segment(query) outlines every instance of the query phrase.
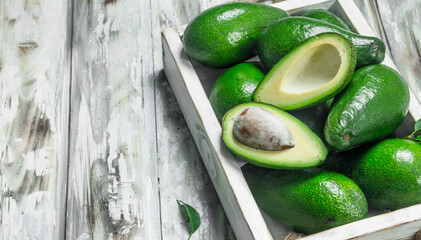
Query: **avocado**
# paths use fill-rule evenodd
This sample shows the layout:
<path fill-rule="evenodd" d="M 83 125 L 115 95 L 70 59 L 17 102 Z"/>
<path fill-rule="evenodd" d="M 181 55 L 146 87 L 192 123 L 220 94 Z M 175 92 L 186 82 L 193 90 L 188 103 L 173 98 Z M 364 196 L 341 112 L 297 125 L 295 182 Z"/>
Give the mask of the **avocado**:
<path fill-rule="evenodd" d="M 332 24 L 343 29 L 351 32 L 352 31 L 345 22 L 338 17 L 332 13 L 326 10 L 322 9 L 313 9 L 305 12 L 302 16 L 315 19 L 328 23 Z"/>
<path fill-rule="evenodd" d="M 327 142 L 334 148 L 340 150 L 344 150 L 385 137 L 397 128 L 403 122 L 408 110 L 410 96 L 408 86 L 398 72 L 384 65 L 373 65 L 364 67 L 356 71 L 353 75 L 350 83 L 346 89 L 336 96 L 333 102 L 325 125 L 324 132 Z"/>
<path fill-rule="evenodd" d="M 381 63 L 384 59 L 385 55 L 385 45 L 380 39 L 368 36 L 362 36 L 322 21 L 300 16 L 281 19 L 264 30 L 258 39 L 257 46 L 258 55 L 264 66 L 270 69 L 283 57 L 305 41 L 310 38 L 321 33 L 330 32 L 338 33 L 344 35 L 352 44 L 355 48 L 357 53 L 357 62 L 356 69 L 368 65 Z"/>
<path fill-rule="evenodd" d="M 287 111 L 292 115 L 301 121 L 311 129 L 322 141 L 326 147 L 329 153 L 332 149 L 327 143 L 324 136 L 324 126 L 329 112 L 330 100 L 304 109 Z"/>
<path fill-rule="evenodd" d="M 366 217 L 368 210 L 366 198 L 360 188 L 349 178 L 341 174 L 316 168 L 301 170 L 277 170 L 265 169 L 252 166 L 243 166 L 243 172 L 244 176 L 255 199 L 259 207 L 266 213 L 275 220 L 291 228 L 295 231 L 310 234 L 362 219 Z"/>
<path fill-rule="evenodd" d="M 190 58 L 206 66 L 216 68 L 224 68 L 232 66 L 256 55 L 256 42 L 263 29 L 269 25 L 282 18 L 290 16 L 284 10 L 263 4 L 243 2 L 235 2 L 219 5 L 211 8 L 203 12 L 190 22 L 184 32 L 183 38 L 184 50 Z"/>
<path fill-rule="evenodd" d="M 408 139 L 397 139 L 386 139 L 374 144 L 353 149 L 344 153 L 338 153 L 329 158 L 329 163 L 324 167 L 330 170 L 337 171 L 346 175 L 355 181 L 364 193 L 367 199 L 369 206 L 376 209 L 394 210 L 416 204 L 421 203 L 421 146 L 418 142 Z"/>
<path fill-rule="evenodd" d="M 349 82 L 354 71 L 356 62 L 356 56 L 354 48 L 350 42 L 344 36 L 337 33 L 322 33 L 306 40 L 280 60 L 268 73 L 258 86 L 254 93 L 253 97 L 254 101 L 270 104 L 284 110 L 293 110 L 311 106 L 325 101 L 334 96 L 344 89 Z"/>
<path fill-rule="evenodd" d="M 247 103 L 241 104 L 229 110 L 225 115 L 222 122 L 222 136 L 225 143 L 229 149 L 243 160 L 258 166 L 277 169 L 296 169 L 313 167 L 322 163 L 325 159 L 327 154 L 327 150 L 320 138 L 315 134 L 304 124 L 299 120 L 288 113 L 273 106 L 260 103 Z M 250 125 L 238 125 L 238 118 L 246 114 L 250 114 Z M 248 142 L 239 141 L 238 135 L 233 131 L 237 130 L 246 134 L 250 134 Z M 271 147 L 271 145 L 279 145 L 278 150 L 265 150 Z M 250 143 L 254 141 L 258 145 L 265 145 L 269 147 L 256 147 Z M 284 124 L 288 132 L 281 129 Z M 258 139 L 267 139 L 268 143 Z M 290 135 L 292 135 L 292 142 L 290 142 Z"/>
<path fill-rule="evenodd" d="M 215 82 L 210 92 L 209 100 L 218 119 L 221 122 L 224 115 L 228 110 L 242 103 L 251 102 L 253 94 L 256 88 L 265 75 L 252 63 L 240 63 L 230 68 L 219 77 Z"/>

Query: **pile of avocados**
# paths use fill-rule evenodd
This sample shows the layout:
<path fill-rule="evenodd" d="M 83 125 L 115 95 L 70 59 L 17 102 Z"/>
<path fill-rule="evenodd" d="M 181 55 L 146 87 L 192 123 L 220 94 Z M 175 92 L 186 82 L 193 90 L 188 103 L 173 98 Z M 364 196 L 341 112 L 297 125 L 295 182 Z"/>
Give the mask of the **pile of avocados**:
<path fill-rule="evenodd" d="M 222 127 L 222 137 L 227 147 L 236 155 L 249 163 L 242 168 L 245 177 L 259 207 L 274 219 L 298 232 L 310 234 L 365 218 L 369 207 L 382 210 L 393 210 L 421 203 L 421 145 L 416 136 L 418 128 L 410 136 L 400 139 L 391 135 L 400 125 L 408 113 L 410 93 L 405 81 L 399 73 L 390 67 L 381 64 L 385 57 L 385 45 L 379 38 L 356 34 L 338 17 L 326 10 L 318 9 L 310 10 L 299 16 L 291 16 L 284 10 L 267 5 L 247 2 L 234 2 L 213 7 L 203 12 L 189 23 L 183 35 L 184 50 L 191 59 L 211 68 L 226 68 L 225 72 L 215 81 L 208 98 Z M 259 63 L 245 62 L 257 54 L 260 59 Z"/>

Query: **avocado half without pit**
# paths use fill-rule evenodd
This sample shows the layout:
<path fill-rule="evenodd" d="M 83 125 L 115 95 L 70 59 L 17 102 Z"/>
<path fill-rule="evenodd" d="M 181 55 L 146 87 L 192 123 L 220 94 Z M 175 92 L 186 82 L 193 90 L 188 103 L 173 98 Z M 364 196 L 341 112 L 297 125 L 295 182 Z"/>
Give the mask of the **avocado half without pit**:
<path fill-rule="evenodd" d="M 344 89 L 349 82 L 356 65 L 356 53 L 351 43 L 342 35 L 335 33 L 323 33 L 309 39 L 300 45 L 280 60 L 269 72 L 259 85 L 254 93 L 253 99 L 257 102 L 268 103 L 285 110 L 299 109 L 322 102 L 334 96 Z"/>
<path fill-rule="evenodd" d="M 263 167 L 277 169 L 296 169 L 313 167 L 319 165 L 325 160 L 328 151 L 318 136 L 314 133 L 302 122 L 288 113 L 273 106 L 261 103 L 256 103 L 253 102 L 241 104 L 229 110 L 225 115 L 222 122 L 223 131 L 222 136 L 225 143 L 230 150 L 242 159 L 252 164 Z"/>

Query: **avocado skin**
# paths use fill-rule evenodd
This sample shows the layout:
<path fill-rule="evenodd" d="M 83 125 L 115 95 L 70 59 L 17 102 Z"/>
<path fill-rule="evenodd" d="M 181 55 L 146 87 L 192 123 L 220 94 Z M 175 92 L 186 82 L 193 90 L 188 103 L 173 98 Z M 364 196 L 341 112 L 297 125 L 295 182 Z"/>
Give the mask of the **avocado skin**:
<path fill-rule="evenodd" d="M 354 180 L 364 193 L 367 199 L 369 206 L 376 209 L 394 210 L 416 204 L 421 203 L 421 172 L 421 145 L 413 140 L 405 139 L 385 139 L 376 144 L 372 144 L 368 146 L 363 146 L 343 153 L 339 153 L 329 156 L 324 168 L 342 173 Z"/>
<path fill-rule="evenodd" d="M 364 195 L 360 189 L 352 180 L 341 174 L 320 169 L 314 168 L 301 171 L 295 170 L 272 170 L 249 166 L 244 166 L 243 172 L 247 182 L 257 203 L 262 210 L 274 219 L 298 232 L 309 234 L 321 231 L 351 222 L 365 218 L 368 210 L 367 203 Z"/>
<path fill-rule="evenodd" d="M 329 153 L 332 149 L 333 150 L 330 146 L 326 141 L 324 135 L 324 127 L 329 111 L 330 100 L 328 103 L 327 101 L 304 109 L 289 111 L 287 112 L 300 120 L 312 130 L 322 141 L 326 147 Z"/>
<path fill-rule="evenodd" d="M 336 96 L 332 105 L 325 125 L 324 132 L 326 141 L 334 148 L 340 150 L 344 150 L 385 137 L 396 129 L 403 121 L 408 111 L 410 95 L 408 87 L 403 78 L 393 69 L 384 65 L 372 65 L 357 70 L 353 75 L 350 83 L 345 90 Z"/>
<path fill-rule="evenodd" d="M 355 48 L 357 53 L 357 60 L 356 69 L 360 68 L 367 65 L 378 64 L 384 60 L 385 56 L 385 45 L 380 39 L 373 37 L 359 35 L 322 21 L 305 17 L 289 17 L 280 20 L 265 29 L 257 40 L 257 49 L 260 60 L 266 68 L 271 69 L 279 60 L 306 40 L 321 33 L 330 32 L 338 33 L 344 35 L 352 44 Z"/>
<path fill-rule="evenodd" d="M 185 51 L 189 57 L 206 66 L 216 68 L 223 68 L 232 66 L 256 55 L 256 42 L 263 29 L 281 18 L 288 17 L 288 13 L 281 9 L 262 4 L 243 2 L 236 2 L 216 6 L 203 12 L 190 22 L 185 31 L 183 37 L 183 42 Z"/>
<path fill-rule="evenodd" d="M 340 18 L 326 10 L 322 9 L 313 9 L 305 12 L 302 16 L 319 20 L 324 22 L 329 23 L 348 31 L 352 32 L 352 31 L 345 22 L 343 22 Z"/>
<path fill-rule="evenodd" d="M 251 102 L 255 90 L 265 75 L 257 67 L 251 63 L 240 63 L 230 68 L 219 77 L 214 84 L 210 92 L 209 100 L 219 121 L 221 122 L 224 115 L 228 110 L 242 103 Z"/>

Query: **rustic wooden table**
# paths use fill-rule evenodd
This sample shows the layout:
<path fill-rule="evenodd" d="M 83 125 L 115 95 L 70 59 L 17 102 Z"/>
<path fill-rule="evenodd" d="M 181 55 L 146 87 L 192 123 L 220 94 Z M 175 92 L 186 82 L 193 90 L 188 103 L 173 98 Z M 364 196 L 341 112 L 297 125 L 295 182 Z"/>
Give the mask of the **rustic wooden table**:
<path fill-rule="evenodd" d="M 181 217 L 176 199 L 180 199 L 196 208 L 202 217 L 201 226 L 191 239 L 235 239 L 229 224 L 202 162 L 171 89 L 162 70 L 161 30 L 167 27 L 186 24 L 202 10 L 228 0 L 20 0 L 0 0 L 0 239 L 187 239 L 189 230 Z M 387 44 L 389 52 L 417 95 L 421 97 L 421 30 L 421 2 L 414 0 L 391 1 L 356 0 L 369 22 Z"/>

